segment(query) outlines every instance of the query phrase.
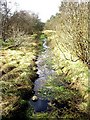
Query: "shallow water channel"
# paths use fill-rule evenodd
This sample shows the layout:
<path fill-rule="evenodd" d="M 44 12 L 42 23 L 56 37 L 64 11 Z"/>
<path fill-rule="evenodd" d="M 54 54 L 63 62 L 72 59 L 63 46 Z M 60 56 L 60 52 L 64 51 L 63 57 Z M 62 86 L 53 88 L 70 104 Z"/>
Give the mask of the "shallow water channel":
<path fill-rule="evenodd" d="M 44 52 L 41 53 L 38 57 L 37 61 L 36 62 L 38 71 L 37 72 L 38 76 L 39 74 L 39 78 L 35 80 L 34 86 L 34 90 L 35 92 L 34 96 L 37 96 L 38 99 L 35 101 L 34 102 L 31 98 L 30 101 L 30 103 L 33 107 L 35 112 L 43 112 L 47 111 L 49 101 L 48 98 L 42 98 L 42 96 L 40 96 L 39 91 L 40 89 L 44 87 L 46 82 L 47 82 L 48 77 L 54 75 L 52 74 L 56 74 L 55 73 L 54 69 L 53 71 L 50 65 L 46 63 L 50 62 L 50 61 L 52 58 L 52 54 L 50 52 L 49 48 L 46 44 L 46 40 L 48 39 L 44 39 L 43 48 L 44 48 Z"/>

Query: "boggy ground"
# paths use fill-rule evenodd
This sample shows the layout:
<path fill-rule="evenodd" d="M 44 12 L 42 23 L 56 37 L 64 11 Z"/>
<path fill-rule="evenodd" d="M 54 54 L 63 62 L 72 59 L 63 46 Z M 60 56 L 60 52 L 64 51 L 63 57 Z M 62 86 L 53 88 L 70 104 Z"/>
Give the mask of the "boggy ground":
<path fill-rule="evenodd" d="M 56 31 L 52 31 L 48 30 L 50 31 L 45 31 L 45 33 L 48 37 L 47 43 L 49 47 L 49 51 L 46 56 L 49 56 L 44 58 L 46 58 L 45 65 L 46 63 L 48 67 L 54 70 L 56 74 L 55 74 L 52 76 L 48 75 L 47 81 L 43 88 L 40 90 L 40 94 L 41 96 L 49 99 L 50 100 L 48 108 L 46 112 L 42 113 L 35 113 L 34 115 L 33 109 L 31 114 L 30 110 L 31 112 L 31 109 L 28 109 L 27 112 L 28 120 L 35 119 L 44 119 L 42 118 L 49 120 L 49 119 L 53 119 L 57 120 L 60 119 L 67 120 L 65 119 L 80 120 L 89 120 L 89 114 L 88 107 L 89 109 L 88 98 L 88 92 L 89 88 L 88 83 L 88 67 L 80 60 L 75 61 L 77 58 L 78 57 L 73 55 L 73 61 L 70 59 L 66 60 L 63 54 L 65 54 L 67 58 L 68 57 L 70 56 L 70 53 L 64 49 L 60 43 L 61 42 L 60 39 L 57 34 Z M 63 51 L 64 53 L 61 52 L 59 48 L 60 47 Z M 58 42 L 58 46 L 57 44 L 55 40 L 59 41 Z"/>
<path fill-rule="evenodd" d="M 33 82 L 37 76 L 36 73 L 36 67 L 35 63 L 38 49 L 37 45 L 38 43 L 39 48 L 43 48 L 40 42 L 39 43 L 34 39 L 30 37 L 23 37 L 24 41 L 19 47 L 10 49 L 7 49 L 7 45 L 1 52 L 3 61 L 1 65 L 1 73 L 2 71 L 1 77 L 2 93 L 2 97 L 3 101 L 1 101 L 3 112 L 2 110 L 3 119 L 9 118 L 11 113 L 15 119 L 31 120 L 32 119 L 52 119 L 52 118 L 56 120 L 61 119 L 72 119 L 89 120 L 88 107 L 88 69 L 86 65 L 79 60 L 75 62 L 68 60 L 65 59 L 63 54 L 59 49 L 57 45 L 55 40 L 57 40 L 60 48 L 63 49 L 61 45 L 60 47 L 60 42 L 58 37 L 55 31 L 47 31 L 44 33 L 48 35 L 48 39 L 47 43 L 49 47 L 49 52 L 47 52 L 47 58 L 45 55 L 46 61 L 45 59 L 45 64 L 50 68 L 54 70 L 56 74 L 53 76 L 48 75 L 47 82 L 45 86 L 40 91 L 40 95 L 43 97 L 47 97 L 50 101 L 48 109 L 45 113 L 35 113 L 34 115 L 34 109 L 30 106 L 25 112 L 25 107 L 28 106 L 26 99 L 26 98 L 30 97 L 32 93 L 33 84 L 32 80 Z M 65 52 L 65 56 L 69 56 L 69 52 Z M 75 55 L 72 59 L 77 59 Z M 18 110 L 17 112 L 12 112 L 10 111 L 15 111 Z M 10 120 L 13 120 L 12 116 Z"/>
<path fill-rule="evenodd" d="M 42 42 L 39 41 L 36 36 L 32 35 L 34 36 L 23 36 L 16 39 L 16 41 L 12 39 L 7 40 L 6 42 L 2 42 L 2 40 L 0 40 L 0 45 L 1 43 L 2 50 L 0 50 L 1 57 L 0 58 L 0 79 L 1 91 L 0 106 L 1 116 L 3 120 L 6 119 L 12 119 L 16 117 L 17 120 L 17 118 L 19 119 L 24 117 L 24 114 L 25 108 L 28 104 L 26 100 L 32 95 L 33 81 L 39 76 L 36 74 L 36 70 L 37 71 L 35 62 L 40 49 L 42 46 Z M 22 112 L 22 115 L 18 114 Z"/>

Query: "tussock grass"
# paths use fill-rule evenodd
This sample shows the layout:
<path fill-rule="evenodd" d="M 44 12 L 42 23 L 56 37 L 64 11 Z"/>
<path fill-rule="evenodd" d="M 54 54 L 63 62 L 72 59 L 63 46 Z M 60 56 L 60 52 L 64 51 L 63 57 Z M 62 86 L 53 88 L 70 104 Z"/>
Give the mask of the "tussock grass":
<path fill-rule="evenodd" d="M 11 111 L 17 110 L 19 106 L 20 102 L 19 103 L 20 99 L 27 99 L 27 96 L 30 96 L 32 94 L 32 90 L 33 84 L 32 79 L 35 79 L 36 74 L 35 70 L 36 68 L 35 63 L 36 55 L 38 50 L 38 46 L 37 48 L 39 42 L 31 37 L 25 36 L 22 38 L 17 38 L 18 40 L 18 44 L 21 40 L 22 41 L 20 45 L 17 47 L 12 47 L 8 49 L 8 46 L 11 46 L 15 44 L 15 41 L 13 40 L 9 40 L 4 43 L 4 42 L 0 40 L 0 44 L 2 45 L 2 50 L 0 50 L 0 56 L 1 54 L 0 61 L 0 77 L 1 95 L 0 108 L 2 116 L 5 116 L 3 117 L 10 115 Z"/>

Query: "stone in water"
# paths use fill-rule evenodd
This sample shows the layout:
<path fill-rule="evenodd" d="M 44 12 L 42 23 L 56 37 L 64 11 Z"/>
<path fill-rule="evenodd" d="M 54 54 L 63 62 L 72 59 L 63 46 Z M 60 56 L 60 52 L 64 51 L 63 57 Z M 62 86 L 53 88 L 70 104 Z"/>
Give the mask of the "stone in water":
<path fill-rule="evenodd" d="M 33 96 L 32 99 L 32 101 L 37 101 L 38 99 L 38 97 L 37 96 Z"/>

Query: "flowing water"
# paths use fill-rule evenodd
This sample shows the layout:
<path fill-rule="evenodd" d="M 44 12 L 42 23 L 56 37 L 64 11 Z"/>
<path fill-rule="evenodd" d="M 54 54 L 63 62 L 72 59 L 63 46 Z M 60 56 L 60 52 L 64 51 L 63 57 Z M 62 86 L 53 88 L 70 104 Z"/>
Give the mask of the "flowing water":
<path fill-rule="evenodd" d="M 37 65 L 37 69 L 38 69 L 37 73 L 39 76 L 39 78 L 35 80 L 34 86 L 34 90 L 35 92 L 34 96 L 37 96 L 38 98 L 38 100 L 36 101 L 32 101 L 32 100 L 31 98 L 30 103 L 33 107 L 36 113 L 37 112 L 43 112 L 47 111 L 48 106 L 48 102 L 49 102 L 48 98 L 44 99 L 46 98 L 43 98 L 40 96 L 38 91 L 43 87 L 44 87 L 46 82 L 47 82 L 48 76 L 52 76 L 55 72 L 56 71 L 52 70 L 51 65 L 47 64 L 50 60 L 51 62 L 52 56 L 52 55 L 49 49 L 49 47 L 47 47 L 46 43 L 46 39 L 44 39 L 43 48 L 44 48 L 44 52 L 41 53 L 38 58 L 36 63 Z"/>

